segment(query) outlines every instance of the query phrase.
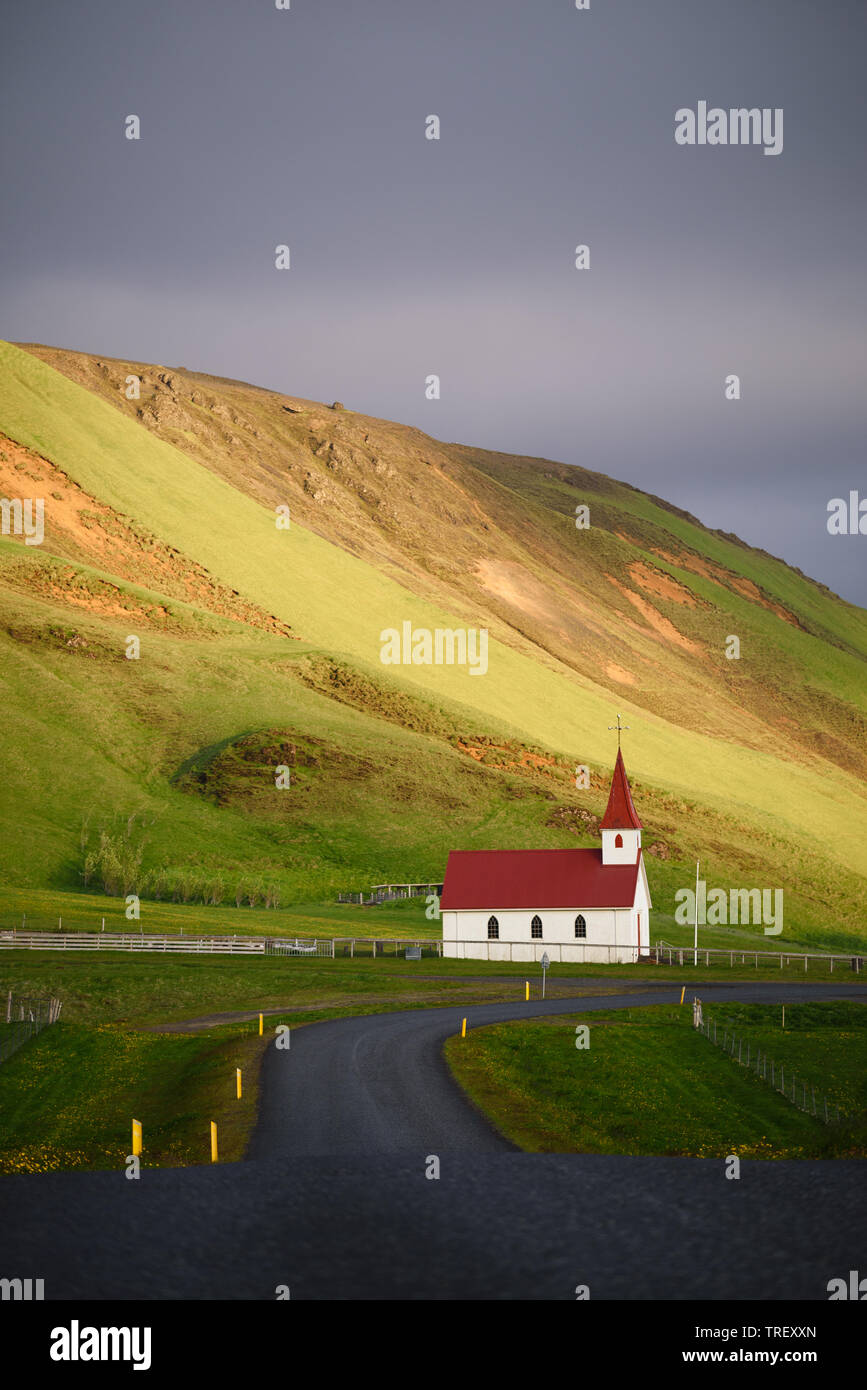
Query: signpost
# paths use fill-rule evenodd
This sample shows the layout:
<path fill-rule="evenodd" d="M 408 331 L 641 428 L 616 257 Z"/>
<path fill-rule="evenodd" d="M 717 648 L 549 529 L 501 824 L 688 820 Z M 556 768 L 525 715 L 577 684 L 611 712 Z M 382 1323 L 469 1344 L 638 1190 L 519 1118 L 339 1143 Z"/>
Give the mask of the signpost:
<path fill-rule="evenodd" d="M 541 958 L 541 964 L 543 976 L 542 993 L 542 998 L 545 999 L 546 977 L 547 968 L 549 968 L 550 962 L 547 952 L 544 952 Z"/>

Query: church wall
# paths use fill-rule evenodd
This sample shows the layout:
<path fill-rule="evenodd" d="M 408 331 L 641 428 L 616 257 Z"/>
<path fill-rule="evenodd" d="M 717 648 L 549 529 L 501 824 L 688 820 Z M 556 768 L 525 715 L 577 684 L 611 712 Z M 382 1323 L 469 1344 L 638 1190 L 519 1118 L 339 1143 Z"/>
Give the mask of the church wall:
<path fill-rule="evenodd" d="M 552 963 L 625 963 L 636 959 L 636 912 L 632 909 L 578 909 L 538 910 L 543 924 L 543 939 L 533 939 L 530 934 L 533 911 L 524 910 L 446 911 L 442 913 L 444 957 L 477 959 L 495 961 L 538 962 L 546 951 Z M 587 922 L 587 938 L 576 938 L 574 932 L 575 917 L 580 911 Z M 490 941 L 487 936 L 487 922 L 492 913 L 498 918 L 500 938 Z M 642 907 L 642 945 L 646 944 L 647 916 L 646 908 Z"/>

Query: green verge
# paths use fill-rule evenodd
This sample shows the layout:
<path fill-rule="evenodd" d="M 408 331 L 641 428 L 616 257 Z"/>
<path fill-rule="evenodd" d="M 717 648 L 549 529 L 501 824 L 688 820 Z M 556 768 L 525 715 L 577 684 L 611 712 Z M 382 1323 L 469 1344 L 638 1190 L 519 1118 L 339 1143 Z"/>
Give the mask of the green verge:
<path fill-rule="evenodd" d="M 867 1157 L 867 1066 L 867 1004 L 817 1003 L 786 1007 L 787 1034 L 782 1033 L 778 1006 L 708 1005 L 712 1016 L 745 1034 L 749 1026 L 779 1060 L 787 1061 L 819 1089 L 835 1090 L 844 1118 L 829 1126 L 799 1110 L 693 1029 L 691 1008 L 666 1005 L 578 1014 L 487 1027 L 448 1039 L 444 1052 L 456 1080 L 506 1137 L 528 1152 L 570 1152 L 758 1158 Z M 589 1026 L 589 1048 L 576 1048 L 576 1025 Z"/>
<path fill-rule="evenodd" d="M 63 1002 L 62 1023 L 129 1023 L 140 1026 L 186 1020 L 219 1011 L 328 1007 L 359 1003 L 373 1013 L 388 1005 L 410 1008 L 423 1005 L 523 999 L 526 980 L 533 1000 L 541 995 L 541 972 L 538 966 L 429 958 L 409 962 L 399 956 L 313 958 L 145 953 L 0 950 L 0 999 L 10 990 L 18 997 L 57 997 Z M 689 985 L 706 983 L 804 981 L 803 970 L 796 965 L 757 970 L 726 964 L 717 968 L 579 965 L 551 967 L 547 980 L 547 997 L 593 992 L 622 991 L 654 984 Z M 826 977 L 852 988 L 865 977 L 844 969 Z"/>
<path fill-rule="evenodd" d="M 220 1160 L 240 1159 L 255 1117 L 262 1041 L 250 1028 L 206 1036 L 145 1033 L 106 1024 L 91 1027 L 81 1024 L 57 1023 L 20 1050 L 0 1068 L 0 1174 L 20 1174 L 75 1169 L 123 1169 L 131 1149 L 131 1119 L 141 1120 L 143 1128 L 143 1166 L 176 1166 L 210 1161 L 210 1120 L 218 1124 Z M 235 1069 L 240 1066 L 244 1080 L 242 1100 L 236 1098 Z"/>

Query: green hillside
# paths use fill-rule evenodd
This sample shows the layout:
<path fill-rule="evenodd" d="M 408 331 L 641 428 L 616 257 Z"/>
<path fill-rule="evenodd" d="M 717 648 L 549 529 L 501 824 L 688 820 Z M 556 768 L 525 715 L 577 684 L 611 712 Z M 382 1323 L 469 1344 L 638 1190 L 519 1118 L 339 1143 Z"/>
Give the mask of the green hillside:
<path fill-rule="evenodd" d="M 592 844 L 616 748 L 608 728 L 617 709 L 631 727 L 623 745 L 645 831 L 655 908 L 671 913 L 675 889 L 688 884 L 698 856 L 709 882 L 785 889 L 787 936 L 844 944 L 864 933 L 867 614 L 779 562 L 622 483 L 563 465 L 445 445 L 403 426 L 183 371 L 0 343 L 0 489 L 5 498 L 45 497 L 45 543 L 0 539 L 4 769 L 0 871 L 7 886 L 74 893 L 106 872 L 99 839 L 121 858 L 115 872 L 144 896 L 219 893 L 230 903 L 240 883 L 287 906 L 390 879 L 440 879 L 449 848 Z M 491 635 L 486 674 L 446 665 L 382 665 L 379 633 L 407 621 L 420 628 L 487 627 Z M 128 402 L 121 387 L 130 371 L 142 377 L 141 400 Z M 591 766 L 591 789 L 575 790 L 575 764 Z M 274 787 L 276 758 L 291 769 L 290 787 Z M 741 660 L 725 659 L 728 634 L 740 636 Z M 574 527 L 577 504 L 590 507 L 590 530 Z M 274 507 L 291 507 L 291 528 L 277 529 Z M 125 658 L 128 635 L 140 638 L 140 659 Z"/>

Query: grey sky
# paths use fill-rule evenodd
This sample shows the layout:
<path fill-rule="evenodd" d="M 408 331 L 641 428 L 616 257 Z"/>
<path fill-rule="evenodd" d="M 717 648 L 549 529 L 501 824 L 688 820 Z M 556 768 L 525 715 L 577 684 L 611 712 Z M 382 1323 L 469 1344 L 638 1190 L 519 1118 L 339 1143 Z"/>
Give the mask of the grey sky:
<path fill-rule="evenodd" d="M 212 371 L 414 424 L 443 439 L 581 463 L 635 483 L 789 560 L 855 602 L 867 603 L 867 536 L 828 537 L 826 503 L 855 487 L 865 497 L 865 267 L 867 6 L 834 1 L 593 0 L 585 13 L 570 0 L 297 0 L 283 13 L 269 0 L 154 0 L 145 8 L 118 0 L 51 1 L 4 15 L 0 35 L 2 336 Z M 674 111 L 706 99 L 710 105 L 784 108 L 784 149 L 776 158 L 755 147 L 680 147 L 674 143 Z M 724 377 L 741 375 L 742 400 L 724 400 Z M 292 270 L 274 269 L 274 246 L 291 245 Z M 577 243 L 590 244 L 591 270 L 573 269 Z M 123 138 L 128 113 L 142 118 L 141 141 Z M 442 399 L 425 400 L 427 374 L 441 376 Z M 441 140 L 424 139 L 424 118 L 441 117 Z"/>

